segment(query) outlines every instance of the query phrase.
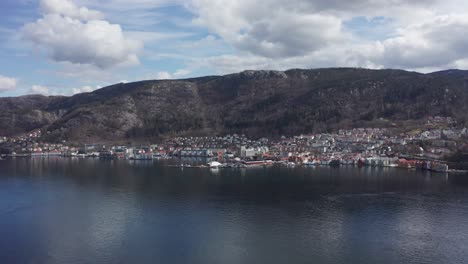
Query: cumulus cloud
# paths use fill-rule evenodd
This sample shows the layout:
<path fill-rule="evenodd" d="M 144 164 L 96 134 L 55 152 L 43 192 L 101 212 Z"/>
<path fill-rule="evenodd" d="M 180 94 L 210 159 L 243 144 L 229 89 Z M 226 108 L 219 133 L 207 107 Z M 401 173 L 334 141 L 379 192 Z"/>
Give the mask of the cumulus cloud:
<path fill-rule="evenodd" d="M 16 89 L 17 85 L 17 79 L 0 75 L 0 93 L 3 92 L 10 90 L 12 90 Z"/>
<path fill-rule="evenodd" d="M 411 6 L 427 6 L 436 0 L 429 0 L 406 1 L 400 0 L 352 0 L 348 1 L 334 0 L 330 1 L 316 0 L 293 0 L 289 1 L 275 0 L 258 1 L 242 0 L 235 1 L 225 0 L 193 0 L 193 9 L 196 15 L 195 24 L 204 26 L 221 37 L 240 51 L 271 58 L 276 57 L 282 57 L 301 56 L 324 48 L 331 44 L 342 43 L 349 43 L 353 41 L 350 34 L 344 30 L 342 25 L 345 20 L 358 16 L 371 16 L 385 15 L 389 13 L 399 13 Z"/>
<path fill-rule="evenodd" d="M 205 26 L 213 32 L 219 35 L 226 41 L 241 51 L 268 57 L 276 57 L 299 56 L 319 49 L 334 41 L 342 40 L 341 20 L 331 15 L 308 12 L 299 9 L 301 4 L 307 5 L 307 1 L 298 2 L 295 6 L 288 2 L 280 1 L 250 1 L 244 0 L 234 1 L 194 0 L 194 9 L 198 16 L 194 22 L 199 25 Z"/>
<path fill-rule="evenodd" d="M 468 60 L 468 41 L 464 35 L 468 24 L 468 16 L 467 4 L 457 0 L 417 0 L 413 1 L 397 0 L 351 0 L 347 1 L 335 0 L 292 0 L 288 1 L 274 0 L 257 1 L 241 0 L 236 1 L 222 0 L 193 0 L 192 9 L 195 14 L 194 24 L 209 28 L 210 32 L 219 36 L 227 43 L 236 49 L 236 53 L 197 59 L 192 63 L 212 68 L 224 73 L 247 69 L 267 68 L 272 69 L 285 69 L 289 67 L 324 67 L 347 66 L 381 68 L 387 67 L 411 69 L 435 69 L 465 65 Z M 386 34 L 376 32 L 373 41 L 343 25 L 355 18 L 367 18 L 369 22 L 374 18 L 386 19 L 386 26 L 379 25 L 373 29 L 382 31 L 383 26 Z M 373 26 L 371 22 L 365 33 L 370 34 Z"/>
<path fill-rule="evenodd" d="M 447 66 L 454 65 L 456 61 L 468 59 L 468 40 L 465 36 L 468 25 L 468 20 L 467 16 L 449 15 L 435 17 L 418 24 L 410 25 L 406 28 L 400 29 L 399 36 L 388 39 L 382 42 L 383 53 L 380 59 L 381 63 L 395 67 L 408 68 L 417 68 Z"/>
<path fill-rule="evenodd" d="M 73 64 L 93 65 L 103 69 L 118 65 L 134 65 L 139 63 L 139 59 L 137 54 L 142 47 L 142 42 L 126 38 L 122 29 L 119 24 L 112 24 L 105 20 L 98 20 L 100 13 L 84 8 L 78 8 L 69 0 L 64 1 L 60 0 L 42 0 L 41 3 L 46 14 L 35 22 L 27 24 L 21 29 L 21 33 L 22 37 L 46 52 L 51 59 L 58 62 L 69 62 Z"/>
<path fill-rule="evenodd" d="M 35 94 L 48 95 L 49 95 L 49 91 L 50 92 L 48 87 L 39 85 L 33 85 L 31 88 L 31 93 Z"/>
<path fill-rule="evenodd" d="M 282 13 L 275 15 L 275 19 L 253 22 L 245 32 L 239 34 L 234 41 L 234 44 L 237 48 L 267 57 L 283 57 L 298 56 L 315 51 L 337 41 L 344 41 L 344 35 L 341 29 L 341 21 L 335 17 L 315 14 L 298 16 L 290 13 Z"/>

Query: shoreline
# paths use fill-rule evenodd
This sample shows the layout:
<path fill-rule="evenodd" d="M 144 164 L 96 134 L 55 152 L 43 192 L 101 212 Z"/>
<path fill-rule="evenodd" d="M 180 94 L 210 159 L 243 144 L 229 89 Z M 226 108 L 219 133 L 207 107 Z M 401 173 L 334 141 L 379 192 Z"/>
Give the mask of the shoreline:
<path fill-rule="evenodd" d="M 424 171 L 433 173 L 468 174 L 468 170 L 462 170 L 450 169 L 446 171 L 438 171 L 419 169 L 415 167 L 397 166 L 399 165 L 387 166 L 377 166 L 365 165 L 361 166 L 353 164 L 342 164 L 334 166 L 330 165 L 323 165 L 319 164 L 315 165 L 307 164 L 295 164 L 291 166 L 280 162 L 274 162 L 270 164 L 266 164 L 246 166 L 240 163 L 228 163 L 213 167 L 207 165 L 175 164 L 162 165 L 162 166 L 171 168 L 206 169 L 218 170 L 219 169 L 244 169 L 263 168 L 275 166 L 285 168 L 294 168 L 298 167 L 305 168 L 332 168 L 336 169 L 341 168 L 380 168 L 405 169 L 408 171 L 414 170 L 415 171 Z M 111 160 L 134 161 L 143 161 L 147 162 L 150 161 L 169 160 L 174 159 L 172 160 L 180 159 L 180 157 L 162 157 L 150 159 L 108 159 L 96 157 L 66 157 L 55 155 L 46 156 L 44 155 L 38 156 L 23 154 L 18 154 L 16 155 L 12 155 L 0 156 L 0 161 L 13 160 L 18 158 L 41 159 L 49 158 L 72 159 L 89 159 L 107 161 Z M 208 159 L 205 156 L 203 159 Z"/>

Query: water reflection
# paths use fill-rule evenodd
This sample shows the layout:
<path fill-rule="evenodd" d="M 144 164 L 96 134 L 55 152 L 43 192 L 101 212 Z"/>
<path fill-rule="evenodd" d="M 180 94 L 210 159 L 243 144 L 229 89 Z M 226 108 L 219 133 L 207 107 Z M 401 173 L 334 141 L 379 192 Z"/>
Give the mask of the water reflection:
<path fill-rule="evenodd" d="M 468 181 L 466 175 L 449 175 L 384 168 L 327 168 L 323 167 L 309 168 L 205 169 L 181 169 L 165 165 L 180 164 L 180 160 L 138 161 L 83 159 L 40 158 L 12 160 L 0 163 L 0 259 L 10 263 L 258 263 L 467 263 L 468 241 Z"/>

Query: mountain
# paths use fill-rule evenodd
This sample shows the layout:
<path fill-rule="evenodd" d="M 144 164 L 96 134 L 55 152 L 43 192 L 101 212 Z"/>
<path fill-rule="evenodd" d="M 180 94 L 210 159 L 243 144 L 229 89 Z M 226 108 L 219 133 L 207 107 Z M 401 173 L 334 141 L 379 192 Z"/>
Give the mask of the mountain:
<path fill-rule="evenodd" d="M 252 136 L 272 136 L 297 134 L 368 125 L 389 125 L 386 121 L 417 120 L 433 115 L 451 116 L 461 123 L 468 123 L 468 71 L 451 70 L 425 74 L 400 70 L 376 70 L 352 68 L 331 68 L 306 70 L 296 69 L 285 71 L 248 71 L 222 76 L 212 76 L 180 80 L 162 80 L 117 84 L 88 93 L 78 94 L 70 97 L 60 96 L 47 97 L 38 95 L 0 98 L 0 135 L 9 136 L 40 128 L 48 132 L 49 139 L 63 139 L 80 142 L 145 140 L 177 135 L 199 135 L 235 133 L 245 133 Z"/>

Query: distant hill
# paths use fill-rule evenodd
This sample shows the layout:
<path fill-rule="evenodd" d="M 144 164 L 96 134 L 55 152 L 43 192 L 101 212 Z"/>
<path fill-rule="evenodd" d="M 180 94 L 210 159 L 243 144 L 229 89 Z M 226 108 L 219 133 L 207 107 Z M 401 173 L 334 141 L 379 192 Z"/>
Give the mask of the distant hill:
<path fill-rule="evenodd" d="M 112 85 L 89 93 L 78 94 L 70 97 L 48 97 L 36 95 L 8 98 L 0 98 L 0 135 L 9 136 L 39 128 L 49 131 L 49 138 L 83 142 L 106 141 L 146 140 L 175 135 L 207 135 L 233 133 L 243 133 L 253 136 L 272 136 L 297 134 L 368 125 L 386 125 L 385 120 L 418 120 L 432 115 L 452 116 L 462 123 L 468 123 L 468 71 L 451 70 L 425 74 L 400 70 L 375 70 L 351 68 L 331 68 L 306 70 L 296 69 L 285 71 L 248 71 L 222 76 L 213 76 L 181 80 L 161 80 Z"/>

